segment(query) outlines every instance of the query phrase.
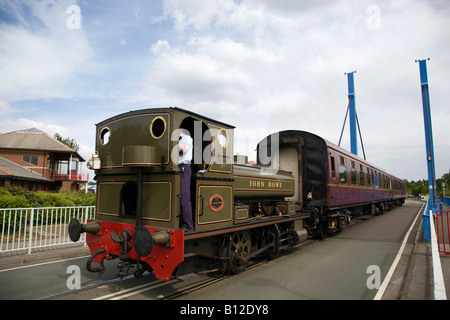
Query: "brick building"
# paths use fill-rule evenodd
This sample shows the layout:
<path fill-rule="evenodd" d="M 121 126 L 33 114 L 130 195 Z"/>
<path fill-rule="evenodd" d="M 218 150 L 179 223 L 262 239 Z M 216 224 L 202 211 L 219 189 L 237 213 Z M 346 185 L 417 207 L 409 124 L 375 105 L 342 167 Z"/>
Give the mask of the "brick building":
<path fill-rule="evenodd" d="M 88 180 L 88 174 L 81 174 L 81 164 L 86 161 L 73 149 L 67 146 L 45 133 L 35 128 L 21 130 L 0 134 L 0 186 L 16 185 L 31 190 L 43 190 L 56 191 L 62 188 L 71 191 L 79 191 L 81 183 L 85 184 Z"/>

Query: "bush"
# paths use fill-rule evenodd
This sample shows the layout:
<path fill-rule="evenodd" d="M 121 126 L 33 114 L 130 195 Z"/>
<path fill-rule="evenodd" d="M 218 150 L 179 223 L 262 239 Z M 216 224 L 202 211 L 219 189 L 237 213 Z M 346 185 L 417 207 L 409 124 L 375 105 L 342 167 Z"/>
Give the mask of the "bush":
<path fill-rule="evenodd" d="M 73 193 L 65 191 L 53 192 L 37 191 L 35 192 L 24 189 L 20 187 L 12 186 L 0 188 L 0 208 L 17 208 L 40 207 L 59 207 L 82 206 L 94 206 L 96 197 L 94 193 L 89 193 L 79 192 Z"/>
<path fill-rule="evenodd" d="M 26 208 L 49 207 L 62 207 L 85 206 L 91 206 L 95 205 L 96 197 L 95 193 L 86 193 L 82 192 L 72 193 L 66 191 L 52 192 L 38 191 L 34 192 L 15 186 L 10 186 L 8 187 L 0 188 L 0 209 L 7 208 Z M 6 216 L 3 216 L 5 211 L 0 211 L 0 227 L 3 227 L 3 220 L 8 226 L 9 214 L 14 215 L 10 218 L 14 220 L 15 211 L 10 212 L 6 211 Z M 22 222 L 29 221 L 28 213 L 22 216 Z M 13 223 L 10 228 L 19 226 L 19 223 Z M 60 218 L 55 215 L 51 219 L 56 221 Z"/>
<path fill-rule="evenodd" d="M 30 207 L 28 199 L 25 195 L 27 190 L 17 187 L 7 187 L 5 188 L 0 188 L 0 208 L 19 208 Z"/>
<path fill-rule="evenodd" d="M 21 208 L 30 207 L 29 203 L 26 197 L 22 195 L 2 194 L 0 196 L 0 208 Z"/>

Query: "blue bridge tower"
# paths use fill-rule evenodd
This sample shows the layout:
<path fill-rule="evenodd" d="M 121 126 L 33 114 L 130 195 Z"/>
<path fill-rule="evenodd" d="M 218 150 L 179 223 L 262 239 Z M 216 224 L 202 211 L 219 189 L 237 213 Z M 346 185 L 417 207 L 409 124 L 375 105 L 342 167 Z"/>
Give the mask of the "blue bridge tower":
<path fill-rule="evenodd" d="M 431 240 L 430 231 L 429 210 L 435 211 L 438 207 L 436 193 L 436 180 L 435 171 L 434 152 L 432 128 L 431 115 L 429 91 L 426 60 L 416 60 L 419 64 L 421 87 L 425 131 L 426 149 L 428 176 L 429 196 L 428 207 L 424 213 L 423 216 L 424 238 L 429 241 Z"/>

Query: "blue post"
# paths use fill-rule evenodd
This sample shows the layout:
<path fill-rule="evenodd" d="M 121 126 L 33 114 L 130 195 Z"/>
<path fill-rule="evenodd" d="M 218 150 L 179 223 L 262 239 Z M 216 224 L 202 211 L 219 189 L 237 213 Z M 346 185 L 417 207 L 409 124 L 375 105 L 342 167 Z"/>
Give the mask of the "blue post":
<path fill-rule="evenodd" d="M 357 134 L 356 117 L 355 98 L 354 79 L 354 75 L 355 71 L 353 72 L 347 73 L 348 83 L 349 110 L 350 133 L 351 148 L 351 152 L 356 155 L 358 155 Z"/>
<path fill-rule="evenodd" d="M 432 129 L 430 105 L 426 60 L 418 60 L 419 64 L 421 84 L 421 88 L 423 108 L 424 120 L 425 133 L 428 174 L 429 199 L 427 208 L 423 215 L 424 238 L 429 241 L 431 240 L 430 233 L 429 212 L 430 208 L 434 212 L 436 209 L 436 201 L 437 203 L 436 190 L 435 165 L 434 160 L 434 151 Z"/>

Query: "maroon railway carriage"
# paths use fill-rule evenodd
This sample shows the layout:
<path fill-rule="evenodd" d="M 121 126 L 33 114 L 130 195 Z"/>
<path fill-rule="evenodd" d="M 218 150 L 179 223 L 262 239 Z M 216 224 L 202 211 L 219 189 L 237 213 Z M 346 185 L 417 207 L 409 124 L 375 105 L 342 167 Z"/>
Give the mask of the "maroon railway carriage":
<path fill-rule="evenodd" d="M 259 143 L 257 160 L 258 164 L 265 164 L 261 152 L 270 156 L 270 166 L 278 166 L 277 169 L 289 171 L 294 175 L 296 183 L 295 188 L 295 195 L 290 200 L 296 202 L 297 210 L 310 211 L 316 215 L 316 220 L 321 220 L 321 234 L 339 230 L 342 221 L 348 221 L 348 217 L 366 214 L 380 214 L 394 206 L 403 205 L 406 194 L 405 182 L 359 157 L 314 134 L 302 131 L 291 130 L 276 133 L 269 136 Z M 311 228 L 317 223 L 312 222 Z M 263 146 L 267 146 L 266 151 Z"/>

